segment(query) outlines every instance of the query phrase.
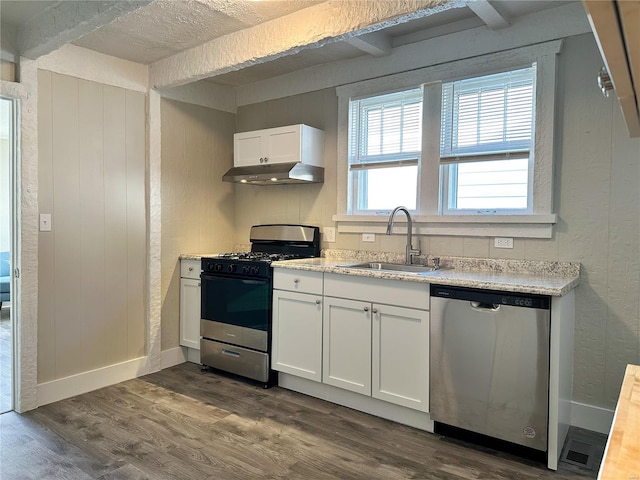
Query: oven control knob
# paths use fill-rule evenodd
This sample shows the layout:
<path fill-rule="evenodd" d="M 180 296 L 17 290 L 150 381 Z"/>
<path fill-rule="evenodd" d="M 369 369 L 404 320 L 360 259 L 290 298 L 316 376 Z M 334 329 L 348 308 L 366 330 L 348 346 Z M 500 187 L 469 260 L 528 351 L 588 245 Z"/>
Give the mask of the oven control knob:
<path fill-rule="evenodd" d="M 221 271 L 223 267 L 222 264 L 215 264 L 214 266 L 214 270 L 217 272 L 220 272 Z"/>
<path fill-rule="evenodd" d="M 237 268 L 236 265 L 232 264 L 229 264 L 227 270 L 228 268 L 228 272 L 232 273 L 236 271 Z"/>
<path fill-rule="evenodd" d="M 257 275 L 259 272 L 259 267 L 257 266 L 252 266 L 251 269 L 251 273 L 255 275 Z"/>
<path fill-rule="evenodd" d="M 242 274 L 249 274 L 251 269 L 251 267 L 249 266 L 243 266 L 242 272 L 244 273 Z"/>

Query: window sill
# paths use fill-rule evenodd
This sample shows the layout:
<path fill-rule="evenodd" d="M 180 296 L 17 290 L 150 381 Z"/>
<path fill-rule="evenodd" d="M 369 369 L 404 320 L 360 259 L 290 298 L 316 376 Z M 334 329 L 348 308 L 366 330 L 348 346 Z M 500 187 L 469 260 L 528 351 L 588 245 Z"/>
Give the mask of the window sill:
<path fill-rule="evenodd" d="M 557 214 L 544 214 L 542 215 L 456 215 L 447 216 L 433 215 L 420 215 L 413 217 L 413 233 L 420 235 L 472 236 L 479 237 L 487 237 L 504 236 L 516 238 L 552 238 L 553 226 L 557 221 Z M 388 220 L 388 215 L 349 215 L 341 214 L 331 217 L 337 224 L 339 233 L 385 233 Z M 407 224 L 404 215 L 398 215 L 394 221 L 394 225 L 401 227 L 393 230 L 401 233 L 403 229 L 399 224 Z"/>

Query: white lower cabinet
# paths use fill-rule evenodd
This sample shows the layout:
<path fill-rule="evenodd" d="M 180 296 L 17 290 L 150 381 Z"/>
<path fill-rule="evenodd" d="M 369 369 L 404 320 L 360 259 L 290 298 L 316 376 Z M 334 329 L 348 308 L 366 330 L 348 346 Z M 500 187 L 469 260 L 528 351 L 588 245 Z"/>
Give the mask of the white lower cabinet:
<path fill-rule="evenodd" d="M 394 306 L 373 304 L 372 397 L 407 407 L 427 412 L 429 395 L 429 311 Z"/>
<path fill-rule="evenodd" d="M 317 381 L 322 380 L 322 297 L 318 295 L 281 290 L 274 290 L 273 297 L 272 362 L 272 369 Z"/>
<path fill-rule="evenodd" d="M 276 269 L 274 276 L 273 327 L 273 369 L 423 412 L 428 412 L 429 386 L 429 284 L 331 274 L 312 273 Z"/>
<path fill-rule="evenodd" d="M 371 395 L 371 373 L 372 369 L 371 360 L 372 345 L 371 340 L 371 304 L 347 299 L 325 297 L 323 312 L 323 372 L 322 379 L 324 383 L 366 395 Z"/>
<path fill-rule="evenodd" d="M 201 305 L 200 260 L 181 260 L 180 299 L 180 345 L 198 350 L 200 349 L 200 329 Z"/>

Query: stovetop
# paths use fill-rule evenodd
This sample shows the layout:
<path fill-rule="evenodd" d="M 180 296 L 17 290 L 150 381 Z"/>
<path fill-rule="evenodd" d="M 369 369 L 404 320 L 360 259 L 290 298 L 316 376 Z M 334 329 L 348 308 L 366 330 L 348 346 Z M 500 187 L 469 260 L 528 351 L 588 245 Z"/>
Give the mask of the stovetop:
<path fill-rule="evenodd" d="M 230 253 L 224 253 L 220 254 L 215 258 L 221 259 L 225 259 L 237 261 L 272 262 L 272 261 L 287 260 L 301 258 L 302 256 L 298 254 L 277 253 L 265 252 L 232 252 Z"/>

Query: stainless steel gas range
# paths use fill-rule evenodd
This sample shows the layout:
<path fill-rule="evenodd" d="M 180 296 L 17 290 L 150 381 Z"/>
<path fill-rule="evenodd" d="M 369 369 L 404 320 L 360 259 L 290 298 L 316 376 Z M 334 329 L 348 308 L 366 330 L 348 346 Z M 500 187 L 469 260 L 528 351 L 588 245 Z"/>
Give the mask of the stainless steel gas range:
<path fill-rule="evenodd" d="M 253 226 L 250 233 L 251 251 L 221 254 L 215 257 L 202 258 L 201 291 L 201 363 L 205 366 L 243 376 L 264 383 L 265 388 L 275 383 L 277 373 L 270 368 L 272 305 L 272 261 L 320 256 L 320 228 L 312 226 L 274 224 Z"/>

